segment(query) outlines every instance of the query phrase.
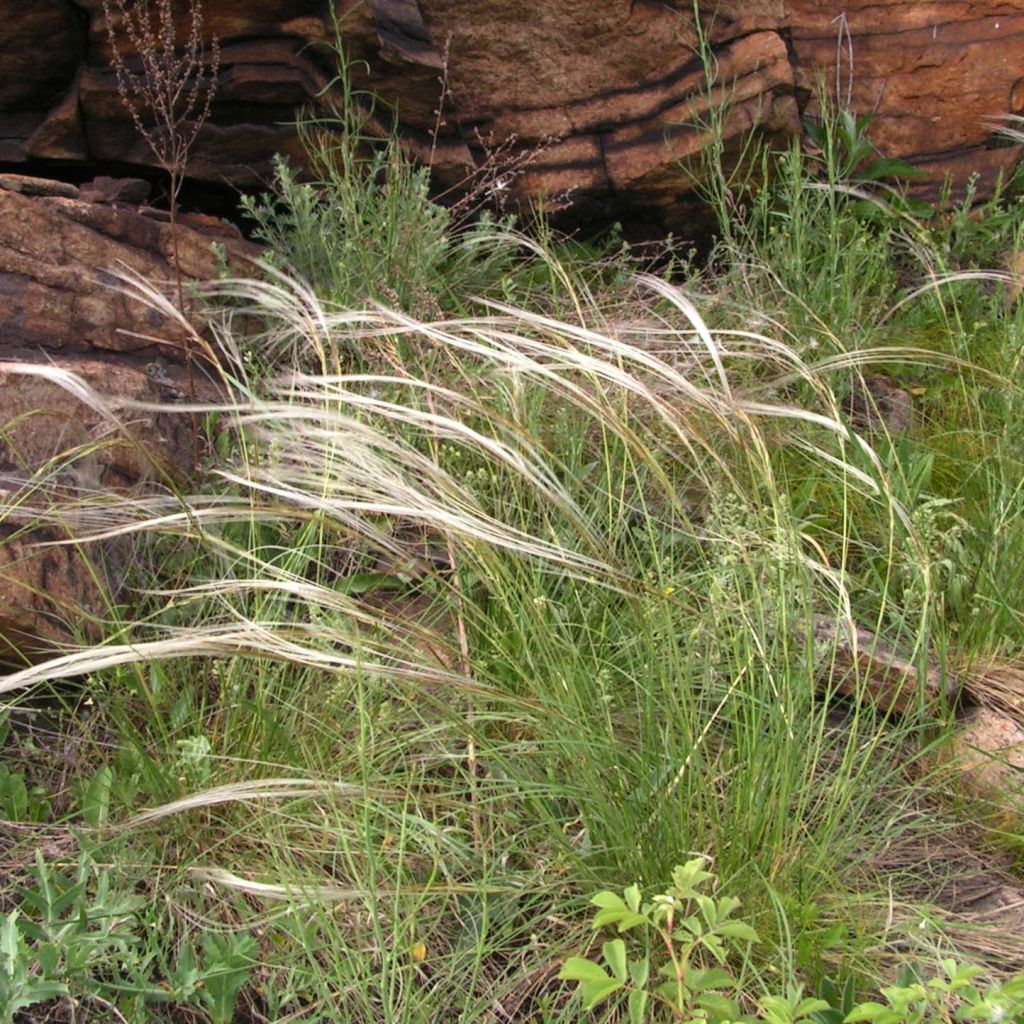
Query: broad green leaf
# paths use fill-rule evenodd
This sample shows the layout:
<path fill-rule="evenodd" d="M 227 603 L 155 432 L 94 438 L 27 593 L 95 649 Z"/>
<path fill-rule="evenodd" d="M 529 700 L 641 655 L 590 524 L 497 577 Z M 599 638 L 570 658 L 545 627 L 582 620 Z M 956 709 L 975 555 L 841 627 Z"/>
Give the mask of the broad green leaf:
<path fill-rule="evenodd" d="M 831 977 L 825 976 L 821 981 L 819 988 L 819 993 L 829 1004 L 829 1006 L 834 1008 L 842 1005 L 842 998 L 835 982 Z M 852 1009 L 852 1005 L 846 1010 Z"/>
<path fill-rule="evenodd" d="M 561 969 L 558 976 L 560 980 L 577 981 L 583 983 L 587 982 L 606 981 L 612 980 L 600 965 L 581 957 L 574 956 L 566 960 Z"/>
<path fill-rule="evenodd" d="M 780 996 L 767 996 L 762 999 L 760 1005 L 761 1011 L 770 1024 L 792 1024 L 794 1018 L 789 1000 Z"/>
<path fill-rule="evenodd" d="M 25 820 L 28 815 L 28 792 L 23 773 L 12 773 L 7 766 L 0 766 L 0 800 L 5 814 L 10 820 L 17 821 Z"/>
<path fill-rule="evenodd" d="M 843 1024 L 844 1019 L 844 1015 L 842 1010 L 829 1006 L 828 1009 L 817 1011 L 812 1015 L 813 1020 L 818 1024 Z"/>
<path fill-rule="evenodd" d="M 679 1005 L 679 998 L 678 987 L 675 982 L 668 981 L 661 984 L 655 989 L 655 994 L 675 1009 L 681 1010 L 684 1008 Z M 684 987 L 683 997 L 686 999 L 688 995 L 687 991 Z"/>
<path fill-rule="evenodd" d="M 1012 978 L 1001 986 L 1002 993 L 1012 1000 L 1024 1000 L 1024 975 Z"/>
<path fill-rule="evenodd" d="M 609 908 L 600 911 L 594 916 L 591 927 L 595 930 L 611 925 L 616 924 L 631 913 L 628 909 Z"/>
<path fill-rule="evenodd" d="M 888 1014 L 892 1012 L 887 1006 L 873 1001 L 870 1001 L 856 1005 L 844 1019 L 844 1024 L 853 1024 L 860 1021 L 876 1021 L 884 1014 Z"/>
<path fill-rule="evenodd" d="M 812 997 L 808 997 L 799 1002 L 794 1011 L 794 1016 L 798 1019 L 806 1017 L 812 1014 L 830 1009 L 829 1003 L 825 1000 Z"/>
<path fill-rule="evenodd" d="M 645 925 L 649 923 L 648 919 L 642 914 L 634 914 L 630 912 L 622 916 L 617 925 L 617 929 L 620 934 L 638 926 Z"/>
<path fill-rule="evenodd" d="M 853 977 L 851 976 L 847 978 L 842 991 L 841 1000 L 836 1004 L 842 1011 L 844 1015 L 852 1010 L 856 1003 L 856 988 Z"/>
<path fill-rule="evenodd" d="M 858 176 L 866 180 L 876 181 L 886 178 L 901 178 L 914 179 L 926 176 L 926 172 L 899 158 L 880 158 L 871 162 L 860 171 Z"/>
<path fill-rule="evenodd" d="M 905 986 L 883 987 L 880 992 L 888 999 L 891 1005 L 906 1004 L 912 1001 L 923 1000 L 927 998 L 927 988 L 918 982 Z M 945 990 L 947 984 L 940 979 L 932 979 L 933 982 L 938 982 L 938 986 Z"/>
<path fill-rule="evenodd" d="M 712 967 L 705 970 L 691 970 L 687 976 L 687 986 L 696 991 L 703 991 L 724 988 L 731 988 L 735 987 L 735 981 L 731 974 L 719 967 Z"/>
<path fill-rule="evenodd" d="M 764 997 L 760 1001 L 760 1005 L 764 1010 L 788 1015 L 791 1008 L 788 1000 L 784 997 L 776 995 L 769 995 Z"/>
<path fill-rule="evenodd" d="M 372 591 L 385 589 L 392 590 L 403 589 L 406 585 L 402 578 L 409 574 L 399 571 L 389 573 L 380 573 L 376 572 L 356 573 L 346 576 L 342 576 L 332 583 L 332 588 L 341 594 L 360 595 Z"/>
<path fill-rule="evenodd" d="M 739 1007 L 736 1002 L 717 993 L 707 992 L 698 996 L 696 1000 L 697 1005 L 708 1011 L 709 1020 L 735 1020 L 739 1015 Z"/>
<path fill-rule="evenodd" d="M 969 1021 L 978 1020 L 991 1022 L 1000 1019 L 997 1009 L 983 1001 L 979 1004 L 960 1008 L 956 1014 L 956 1019 Z M 1008 1020 L 1016 1022 L 1021 1018 L 1012 1016 Z M 1006 1020 L 1005 1015 L 1000 1018 Z"/>

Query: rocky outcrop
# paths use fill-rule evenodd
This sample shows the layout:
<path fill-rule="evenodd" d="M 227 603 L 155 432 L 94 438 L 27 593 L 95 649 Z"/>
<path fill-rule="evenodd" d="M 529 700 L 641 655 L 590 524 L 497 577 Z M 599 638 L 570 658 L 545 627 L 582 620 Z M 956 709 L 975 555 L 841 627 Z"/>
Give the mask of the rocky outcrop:
<path fill-rule="evenodd" d="M 0 322 L 0 353 L 15 346 L 67 352 L 161 350 L 169 359 L 180 355 L 185 343 L 179 326 L 119 291 L 111 271 L 137 274 L 149 281 L 170 286 L 174 278 L 174 242 L 171 226 L 160 211 L 148 211 L 113 201 L 84 201 L 75 187 L 21 176 L 0 175 L 0 300 L 4 306 Z M 242 241 L 236 231 L 203 218 L 184 216 L 177 226 L 177 260 L 184 280 L 207 280 L 218 275 L 218 258 L 211 243 L 218 242 L 235 258 L 258 255 L 258 248 Z M 101 184 L 91 186 L 93 195 L 105 186 Z"/>
<path fill-rule="evenodd" d="M 382 97 L 374 118 L 381 131 L 396 114 L 407 149 L 434 166 L 444 187 L 475 180 L 501 200 L 545 196 L 550 204 L 576 207 L 602 218 L 647 209 L 664 224 L 682 228 L 700 162 L 694 158 L 707 143 L 708 87 L 691 0 L 561 0 L 524 6 L 499 0 L 282 0 L 204 0 L 204 27 L 221 42 L 221 72 L 213 113 L 193 148 L 192 177 L 253 187 L 268 182 L 275 151 L 302 159 L 293 123 L 298 106 L 328 97 L 337 66 L 332 15 L 336 16 L 354 83 Z M 1017 148 L 992 148 L 989 118 L 1024 109 L 1024 0 L 854 0 L 841 8 L 816 0 L 701 0 L 702 31 L 717 71 L 714 101 L 728 104 L 723 127 L 727 156 L 751 127 L 774 137 L 799 131 L 801 109 L 812 106 L 818 78 L 860 112 L 875 111 L 874 136 L 884 153 L 909 158 L 929 172 L 932 191 L 948 172 L 961 182 L 977 172 L 983 190 L 1017 159 Z M 0 160 L 153 166 L 153 156 L 135 131 L 117 93 L 101 0 L 0 0 Z"/>
<path fill-rule="evenodd" d="M 812 0 L 790 0 L 789 9 L 796 86 L 808 94 L 812 108 L 817 78 L 824 75 L 832 95 L 838 94 L 859 112 L 876 111 L 871 138 L 887 154 L 907 157 L 928 174 L 933 188 L 949 175 L 961 184 L 976 174 L 982 194 L 992 189 L 997 175 L 1011 167 L 1019 158 L 1019 147 L 1003 148 L 993 136 L 991 119 L 1024 111 L 1024 3 L 1019 0 L 986 0 L 966 3 L 959 0 L 855 0 L 838 5 Z"/>
<path fill-rule="evenodd" d="M 161 363 L 158 377 L 144 360 L 83 355 L 61 355 L 57 364 L 32 352 L 0 352 L 0 610 L 0 661 L 15 662 L 40 655 L 57 643 L 97 636 L 96 624 L 107 616 L 131 548 L 125 543 L 66 545 L 70 535 L 61 523 L 63 503 L 116 490 L 128 499 L 153 485 L 186 479 L 192 470 L 193 424 L 186 414 L 127 410 L 125 402 L 172 403 L 171 387 L 183 398 L 189 385 L 184 367 Z M 68 373 L 109 398 L 107 407 L 98 407 L 67 389 Z M 201 396 L 214 397 L 209 383 L 197 386 Z M 30 372 L 33 364 L 43 375 Z"/>
<path fill-rule="evenodd" d="M 976 801 L 980 815 L 996 828 L 1019 832 L 1024 822 L 1024 726 L 1019 718 L 993 708 L 978 707 L 970 710 L 958 730 L 950 736 L 948 755 L 950 763 L 957 772 L 965 794 Z"/>
<path fill-rule="evenodd" d="M 69 536 L 56 512 L 68 500 L 114 490 L 129 499 L 153 486 L 185 481 L 192 471 L 195 451 L 193 417 L 173 411 L 194 389 L 199 400 L 214 400 L 218 392 L 197 364 L 191 382 L 183 361 L 185 336 L 176 322 L 120 291 L 104 267 L 136 274 L 172 290 L 175 248 L 165 215 L 124 202 L 144 195 L 145 182 L 98 179 L 79 189 L 64 183 L 0 174 L 0 486 L 0 660 L 14 662 L 38 656 L 58 642 L 87 637 L 107 612 L 130 550 L 123 544 L 63 545 Z M 203 217 L 187 217 L 176 226 L 178 264 L 186 284 L 216 276 L 220 264 L 211 244 L 219 241 L 228 260 L 259 255 L 232 230 Z M 99 406 L 76 389 L 76 379 L 107 399 Z M 131 403 L 163 404 L 163 411 L 138 411 Z"/>

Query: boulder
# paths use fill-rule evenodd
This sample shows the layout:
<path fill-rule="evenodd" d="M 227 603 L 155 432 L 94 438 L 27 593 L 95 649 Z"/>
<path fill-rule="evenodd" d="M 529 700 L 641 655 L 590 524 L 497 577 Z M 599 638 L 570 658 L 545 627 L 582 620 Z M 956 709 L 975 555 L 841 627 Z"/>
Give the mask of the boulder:
<path fill-rule="evenodd" d="M 1018 160 L 1019 148 L 993 145 L 991 118 L 1024 111 L 1024 0 L 991 0 L 973 5 L 945 0 L 853 0 L 842 8 L 815 0 L 699 0 L 699 32 L 690 0 L 574 0 L 518 5 L 499 0 L 351 0 L 203 0 L 204 30 L 221 41 L 221 66 L 214 108 L 193 149 L 189 173 L 196 179 L 258 188 L 270 180 L 274 152 L 303 160 L 294 119 L 303 104 L 328 105 L 336 89 L 335 15 L 354 86 L 380 96 L 371 121 L 382 132 L 396 119 L 407 151 L 434 166 L 441 187 L 473 184 L 496 200 L 519 202 L 545 197 L 548 204 L 605 220 L 631 213 L 665 227 L 684 229 L 694 208 L 693 188 L 701 173 L 700 152 L 708 143 L 708 83 L 699 51 L 707 45 L 718 75 L 710 96 L 726 110 L 720 124 L 727 159 L 737 156 L 750 129 L 776 139 L 800 131 L 802 113 L 814 111 L 818 82 L 859 113 L 874 111 L 873 138 L 885 155 L 905 157 L 927 171 L 924 193 L 934 195 L 948 173 L 961 185 L 977 173 L 982 195 Z M 118 94 L 102 0 L 0 0 L 0 159 L 12 162 L 71 160 L 99 170 L 113 164 L 153 168 L 155 158 L 134 128 Z M 185 34 L 186 4 L 177 5 Z"/>

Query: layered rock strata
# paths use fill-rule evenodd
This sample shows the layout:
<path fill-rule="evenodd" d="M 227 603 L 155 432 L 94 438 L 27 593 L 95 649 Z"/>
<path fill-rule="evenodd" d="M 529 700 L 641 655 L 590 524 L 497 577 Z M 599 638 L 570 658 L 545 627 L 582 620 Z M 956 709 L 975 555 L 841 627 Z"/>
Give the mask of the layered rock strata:
<path fill-rule="evenodd" d="M 221 70 L 212 115 L 193 147 L 190 176 L 251 188 L 267 184 L 273 153 L 303 160 L 294 122 L 299 107 L 328 107 L 338 67 L 336 25 L 355 87 L 380 96 L 371 120 L 381 132 L 396 120 L 407 150 L 435 167 L 441 186 L 477 187 L 497 200 L 538 199 L 608 218 L 639 210 L 664 226 L 683 228 L 713 119 L 728 154 L 738 153 L 749 128 L 776 137 L 798 132 L 820 82 L 831 94 L 861 113 L 874 111 L 873 138 L 886 155 L 906 157 L 926 170 L 933 195 L 948 173 L 960 184 L 977 174 L 983 192 L 1017 160 L 1018 150 L 993 145 L 991 118 L 1024 111 L 1024 0 L 855 0 L 841 7 L 818 0 L 699 1 L 700 25 L 689 0 L 563 0 L 514 5 L 503 0 L 307 0 L 204 0 L 204 30 L 221 41 Z M 153 167 L 154 156 L 135 130 L 118 95 L 102 0 L 0 0 L 0 162 L 52 161 L 88 166 Z M 709 114 L 709 98 L 725 109 L 718 120 Z"/>

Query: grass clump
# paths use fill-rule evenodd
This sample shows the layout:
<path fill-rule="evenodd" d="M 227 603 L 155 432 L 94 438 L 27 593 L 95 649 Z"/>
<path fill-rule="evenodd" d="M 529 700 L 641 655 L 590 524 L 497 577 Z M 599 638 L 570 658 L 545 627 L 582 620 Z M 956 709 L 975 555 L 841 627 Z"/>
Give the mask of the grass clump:
<path fill-rule="evenodd" d="M 133 613 L 110 624 L 107 639 L 8 674 L 11 766 L 0 785 L 7 816 L 21 818 L 16 903 L 0 927 L 10 1017 L 27 1007 L 102 1007 L 120 1019 L 439 1021 L 582 1019 L 571 985 L 623 985 L 628 1020 L 750 1016 L 835 1024 L 895 975 L 898 963 L 980 958 L 996 973 L 1019 967 L 1024 950 L 1012 935 L 995 938 L 946 899 L 947 876 L 892 865 L 894 849 L 916 859 L 956 828 L 930 757 L 945 738 L 947 711 L 920 689 L 901 716 L 872 704 L 870 670 L 842 668 L 842 638 L 861 623 L 913 664 L 939 658 L 943 670 L 1020 648 L 1019 575 L 1019 314 L 962 267 L 961 232 L 985 232 L 993 250 L 1019 231 L 1013 205 L 928 223 L 911 207 L 866 219 L 862 197 L 828 175 L 858 171 L 864 125 L 843 120 L 849 138 L 811 163 L 796 147 L 772 159 L 767 181 L 702 272 L 672 283 L 600 254 L 488 224 L 461 236 L 393 144 L 368 154 L 354 131 L 334 151 L 318 136 L 318 182 L 300 183 L 280 164 L 278 197 L 248 206 L 271 250 L 261 277 L 210 284 L 226 399 L 205 412 L 220 433 L 208 475 L 191 495 L 156 494 L 117 506 L 87 494 L 58 513 L 79 544 L 139 542 Z M 703 989 L 674 975 L 672 1007 L 628 965 L 625 939 L 609 939 L 598 965 L 585 900 L 616 894 L 677 952 L 704 943 Z M 16 764 L 53 733 L 77 752 L 33 800 Z M 887 992 L 889 1022 L 951 1012 L 907 978 Z M 984 992 L 954 963 L 943 975 L 965 1006 L 1009 1013 L 1011 988 Z M 908 394 L 915 414 L 898 429 L 884 416 L 875 377 Z M 689 927 L 639 898 L 671 878 Z M 5 507 L 11 521 L 44 524 L 55 514 L 27 497 Z M 153 287 L 126 281 L 136 296 L 187 322 Z M 24 850 L 45 835 L 51 844 L 37 861 Z"/>

